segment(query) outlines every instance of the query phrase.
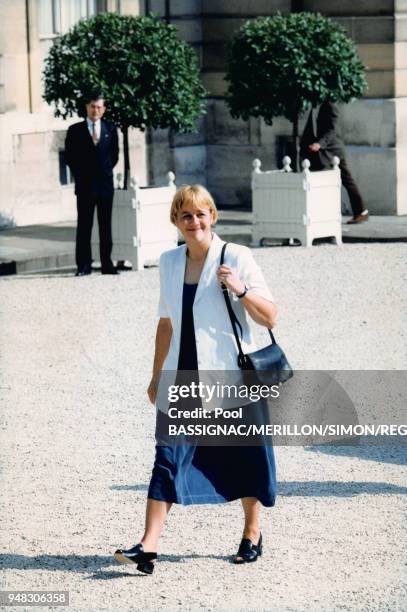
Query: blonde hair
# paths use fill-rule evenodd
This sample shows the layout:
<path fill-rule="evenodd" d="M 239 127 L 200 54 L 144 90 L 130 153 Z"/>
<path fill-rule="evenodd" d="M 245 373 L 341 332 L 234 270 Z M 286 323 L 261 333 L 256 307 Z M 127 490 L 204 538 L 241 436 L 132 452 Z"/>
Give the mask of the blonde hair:
<path fill-rule="evenodd" d="M 214 201 L 211 195 L 206 188 L 198 184 L 193 185 L 182 185 L 176 192 L 172 201 L 170 212 L 170 219 L 173 224 L 176 224 L 177 216 L 184 204 L 191 204 L 198 209 L 203 207 L 209 209 L 212 215 L 213 223 L 216 223 L 218 216 L 218 212 Z"/>

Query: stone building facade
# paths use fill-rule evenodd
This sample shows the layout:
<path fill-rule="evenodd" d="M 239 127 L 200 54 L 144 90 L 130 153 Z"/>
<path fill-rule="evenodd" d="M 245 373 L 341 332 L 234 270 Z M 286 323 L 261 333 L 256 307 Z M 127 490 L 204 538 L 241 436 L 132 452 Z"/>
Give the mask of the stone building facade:
<path fill-rule="evenodd" d="M 261 158 L 264 170 L 277 167 L 277 138 L 291 134 L 291 125 L 283 119 L 277 119 L 271 128 L 255 118 L 247 122 L 231 119 L 224 101 L 226 52 L 225 44 L 245 20 L 258 16 L 300 10 L 319 11 L 343 25 L 357 45 L 360 56 L 367 67 L 368 90 L 364 98 L 342 108 L 341 121 L 350 164 L 372 214 L 407 214 L 407 0 L 255 0 L 83 0 L 0 0 L 0 227 L 74 220 L 76 215 L 72 184 L 63 160 L 63 145 L 68 122 L 53 118 L 52 110 L 43 102 L 41 77 L 43 60 L 53 39 L 79 19 L 103 11 L 117 11 L 123 14 L 141 14 L 152 11 L 177 27 L 179 36 L 193 44 L 199 56 L 203 81 L 209 92 L 207 115 L 200 121 L 196 134 L 174 135 L 163 129 L 145 134 L 131 130 L 130 144 L 132 169 L 142 183 L 164 184 L 168 170 L 176 172 L 176 183 L 197 182 L 205 184 L 214 195 L 219 205 L 250 207 L 250 174 L 253 157 Z"/>
<path fill-rule="evenodd" d="M 55 37 L 65 32 L 80 19 L 107 11 L 115 11 L 125 14 L 139 14 L 139 0 L 0 0 L 0 227 L 71 221 L 76 218 L 76 207 L 72 179 L 62 157 L 67 126 L 79 119 L 73 118 L 67 121 L 54 118 L 52 110 L 42 99 L 42 72 L 44 59 Z M 145 135 L 133 130 L 131 137 L 131 162 L 134 168 L 138 168 L 140 180 L 145 181 Z"/>
<path fill-rule="evenodd" d="M 371 214 L 407 214 L 407 0 L 255 0 L 149 0 L 150 7 L 178 27 L 181 36 L 195 45 L 200 57 L 203 81 L 210 93 L 207 116 L 201 124 L 199 134 L 173 137 L 163 132 L 152 135 L 149 153 L 151 181 L 162 180 L 167 167 L 172 167 L 177 177 L 177 183 L 195 181 L 204 183 L 216 197 L 217 202 L 224 206 L 250 206 L 250 176 L 252 160 L 257 157 L 262 160 L 263 169 L 276 169 L 278 136 L 291 135 L 291 126 L 285 119 L 277 119 L 271 128 L 256 118 L 246 122 L 232 119 L 223 100 L 226 84 L 224 80 L 226 59 L 225 43 L 246 20 L 261 15 L 273 15 L 278 11 L 285 13 L 295 10 L 316 11 L 328 16 L 343 26 L 356 44 L 362 61 L 367 67 L 368 90 L 362 99 L 341 108 L 341 126 L 346 146 L 348 159 Z"/>

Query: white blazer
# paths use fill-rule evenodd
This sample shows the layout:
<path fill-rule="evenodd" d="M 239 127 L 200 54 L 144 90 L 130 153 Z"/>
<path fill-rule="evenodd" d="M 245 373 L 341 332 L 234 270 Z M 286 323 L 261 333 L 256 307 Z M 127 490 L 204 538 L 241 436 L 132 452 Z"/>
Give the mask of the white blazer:
<path fill-rule="evenodd" d="M 237 359 L 238 352 L 231 324 L 222 292 L 216 274 L 220 261 L 221 250 L 224 242 L 215 233 L 207 255 L 196 292 L 193 307 L 193 315 L 197 352 L 198 370 L 239 370 Z M 160 256 L 160 296 L 158 312 L 160 317 L 170 318 L 173 331 L 168 354 L 163 365 L 163 370 L 177 371 L 181 335 L 183 287 L 186 261 L 186 244 L 165 252 Z M 241 280 L 251 290 L 268 300 L 273 301 L 273 297 L 268 289 L 262 273 L 249 248 L 230 242 L 226 249 L 224 264 L 236 269 Z M 243 330 L 242 346 L 243 352 L 251 352 L 257 349 L 249 323 L 250 318 L 241 302 L 235 297 L 230 301 Z"/>

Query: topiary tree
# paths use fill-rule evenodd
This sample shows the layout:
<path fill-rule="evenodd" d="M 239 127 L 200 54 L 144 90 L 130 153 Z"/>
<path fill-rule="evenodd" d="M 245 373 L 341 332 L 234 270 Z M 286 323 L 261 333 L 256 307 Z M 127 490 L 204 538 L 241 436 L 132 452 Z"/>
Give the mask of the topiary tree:
<path fill-rule="evenodd" d="M 355 47 L 343 28 L 320 14 L 304 12 L 285 15 L 278 14 L 273 17 L 260 17 L 245 23 L 232 39 L 228 51 L 228 69 L 225 79 L 229 83 L 226 98 L 232 117 L 237 118 L 262 117 L 267 125 L 272 125 L 274 117 L 283 116 L 293 123 L 293 137 L 296 153 L 296 168 L 299 168 L 299 143 L 298 124 L 300 115 L 310 106 L 315 106 L 327 100 L 334 102 L 348 102 L 352 99 L 361 97 L 366 87 L 363 64 L 359 58 Z"/>
<path fill-rule="evenodd" d="M 153 15 L 140 17 L 126 16 L 110 13 L 96 16 L 90 19 L 81 21 L 54 43 L 46 59 L 44 73 L 44 99 L 50 104 L 54 104 L 54 116 L 66 118 L 77 113 L 83 116 L 85 109 L 85 99 L 96 91 L 107 99 L 106 117 L 121 128 L 123 133 L 124 155 L 124 188 L 127 188 L 130 166 L 129 162 L 128 129 L 133 126 L 143 131 L 147 128 L 170 128 L 178 132 L 193 131 L 196 121 L 204 112 L 206 92 L 200 80 L 197 58 L 193 48 L 177 37 L 176 29 Z"/>

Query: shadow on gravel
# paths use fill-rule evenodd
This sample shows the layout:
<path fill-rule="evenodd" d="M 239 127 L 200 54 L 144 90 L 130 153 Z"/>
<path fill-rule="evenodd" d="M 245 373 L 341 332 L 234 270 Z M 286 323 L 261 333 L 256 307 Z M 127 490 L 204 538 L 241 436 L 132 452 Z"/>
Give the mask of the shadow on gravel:
<path fill-rule="evenodd" d="M 17 554 L 0 554 L 0 568 L 7 569 L 35 570 L 40 569 L 51 571 L 71 571 L 79 573 L 93 571 L 117 564 L 112 556 L 85 555 L 81 556 L 77 555 L 46 555 L 28 556 Z"/>
<path fill-rule="evenodd" d="M 401 494 L 407 494 L 407 487 L 403 487 L 384 482 L 375 482 L 317 481 L 288 481 L 284 482 L 278 482 L 277 489 L 278 496 L 323 497 L 348 497 L 363 494 L 373 495 L 390 494 L 400 495 Z"/>
<path fill-rule="evenodd" d="M 407 465 L 407 445 L 390 446 L 388 445 L 331 445 L 321 446 L 321 445 L 305 448 L 306 452 L 321 453 L 332 455 L 350 457 L 355 457 L 366 460 L 399 465 Z"/>
<path fill-rule="evenodd" d="M 87 580 L 111 580 L 125 577 L 147 578 L 147 575 L 139 572 L 135 569 L 135 573 L 129 572 L 110 571 L 108 572 L 100 571 L 92 575 L 85 578 Z"/>
<path fill-rule="evenodd" d="M 67 273 L 63 271 L 56 273 L 47 273 L 43 272 L 33 273 L 27 273 L 14 276 L 4 277 L 15 282 L 19 281 L 52 279 L 55 280 L 63 278 L 67 279 L 71 278 L 75 289 L 75 283 L 86 283 L 91 279 L 101 275 L 97 274 L 93 274 L 88 276 L 77 278 L 75 276 L 75 272 Z"/>
<path fill-rule="evenodd" d="M 133 485 L 113 485 L 109 488 L 112 490 L 121 491 L 131 490 L 129 491 L 148 491 L 149 486 L 145 484 L 137 484 Z"/>
<path fill-rule="evenodd" d="M 146 575 L 139 573 L 134 566 L 134 572 L 110 570 L 103 571 L 105 568 L 113 566 L 122 567 L 114 560 L 113 556 L 101 556 L 93 555 L 89 556 L 69 555 L 40 555 L 32 557 L 18 554 L 0 554 L 0 568 L 4 569 L 31 570 L 64 571 L 86 574 L 92 573 L 92 575 L 83 578 L 89 580 L 106 580 L 131 576 L 144 577 Z M 174 555 L 160 554 L 160 561 L 181 563 L 188 559 L 214 559 L 232 562 L 232 556 L 216 555 L 202 555 L 191 553 L 190 554 Z"/>
<path fill-rule="evenodd" d="M 403 487 L 384 482 L 354 481 L 282 481 L 278 481 L 278 495 L 282 496 L 346 497 L 361 494 L 377 495 L 384 494 L 407 494 L 407 487 Z M 110 487 L 111 490 L 128 491 L 148 491 L 148 485 L 142 484 L 137 484 L 133 485 L 114 485 Z M 400 459 L 394 462 L 399 463 Z"/>
<path fill-rule="evenodd" d="M 56 279 L 67 278 L 72 277 L 73 282 L 79 282 L 83 281 L 83 277 L 79 279 L 75 278 L 75 270 L 73 269 L 69 271 L 62 270 L 58 272 L 34 272 L 15 274 L 16 275 L 1 276 L 1 279 L 16 282 L 27 281 L 27 280 L 50 279 Z M 85 281 L 89 277 L 85 277 Z"/>

